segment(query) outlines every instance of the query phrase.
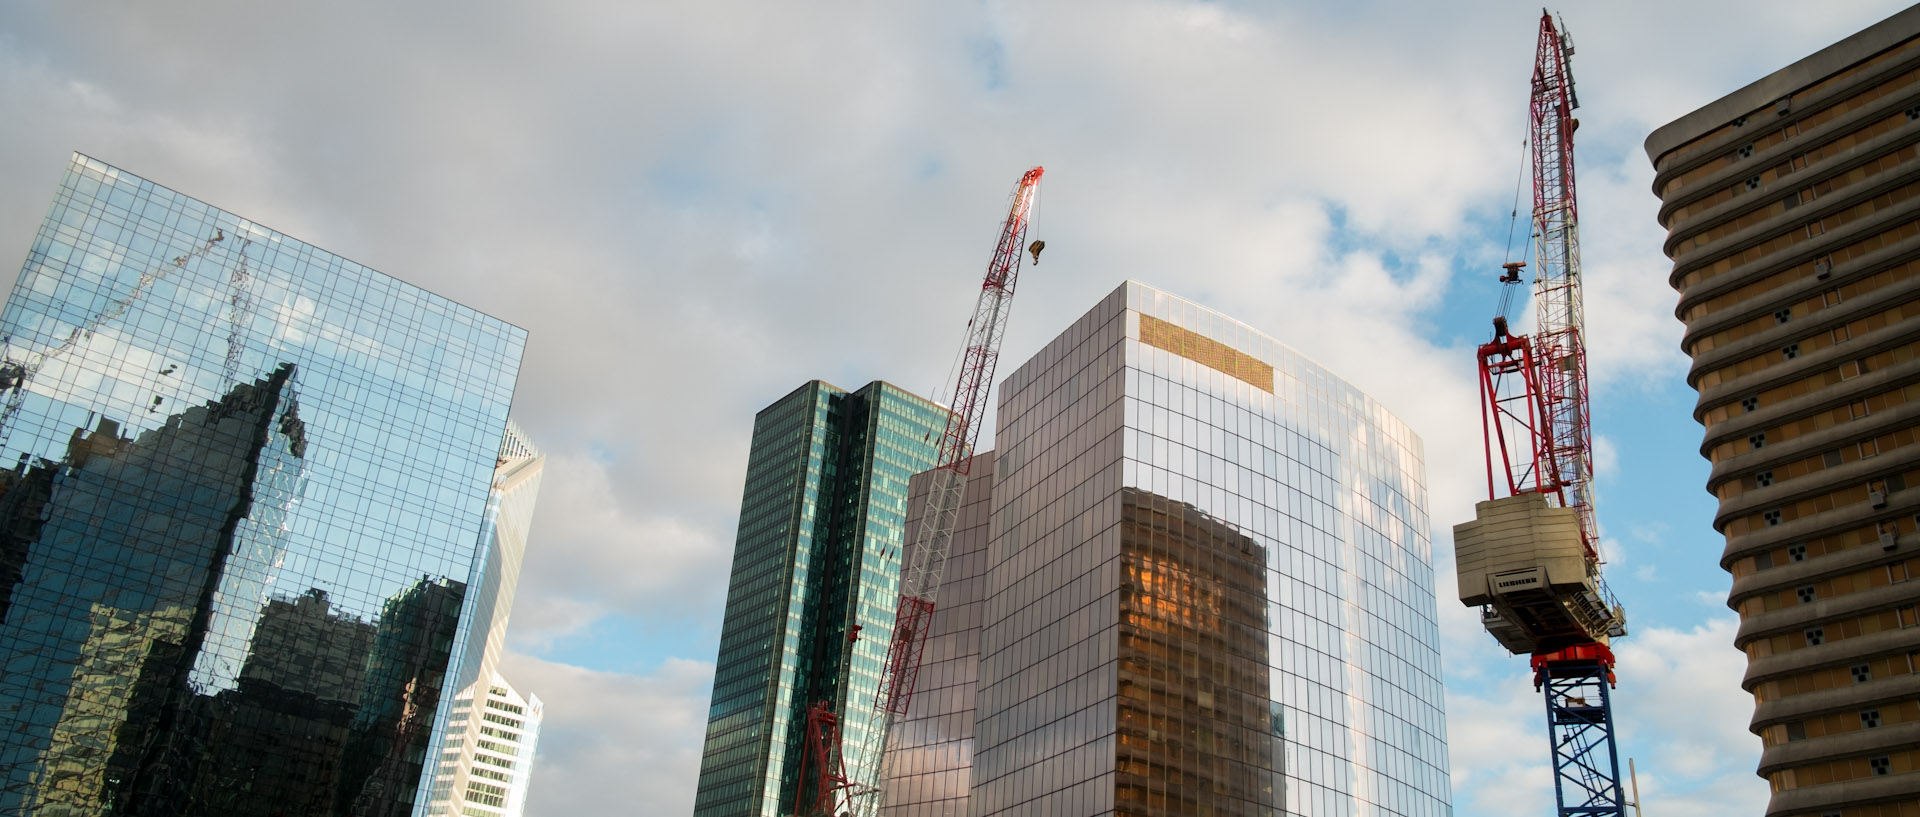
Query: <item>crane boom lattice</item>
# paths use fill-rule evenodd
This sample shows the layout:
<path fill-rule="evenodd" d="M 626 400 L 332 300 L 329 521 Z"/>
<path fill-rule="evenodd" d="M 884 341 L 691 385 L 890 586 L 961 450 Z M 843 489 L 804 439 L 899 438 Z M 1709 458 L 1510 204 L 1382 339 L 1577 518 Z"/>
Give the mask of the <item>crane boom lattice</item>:
<path fill-rule="evenodd" d="M 1482 419 L 1486 451 L 1489 500 L 1478 504 L 1475 520 L 1455 526 L 1454 534 L 1462 602 L 1482 609 L 1483 624 L 1500 643 L 1516 654 L 1530 654 L 1536 688 L 1544 694 L 1559 817 L 1625 817 L 1609 693 L 1615 661 L 1609 639 L 1626 635 L 1624 613 L 1601 578 L 1600 539 L 1594 508 L 1591 425 L 1573 153 L 1576 99 L 1569 61 L 1573 45 L 1544 9 L 1539 26 L 1529 112 L 1534 188 L 1532 219 L 1536 243 L 1535 324 L 1532 336 L 1510 333 L 1504 312 L 1523 263 L 1504 266 L 1502 307 L 1494 319 L 1494 338 L 1478 348 Z"/>
<path fill-rule="evenodd" d="M 936 462 L 918 532 L 902 570 L 895 625 L 877 698 L 860 736 L 861 750 L 849 758 L 843 779 L 834 781 L 823 774 L 817 781 L 801 780 L 802 790 L 811 782 L 816 791 L 847 790 L 850 813 L 863 817 L 879 813 L 887 770 L 887 744 L 894 719 L 907 711 L 917 679 L 976 446 L 987 415 L 987 405 L 1026 244 L 1030 215 L 1044 169 L 1036 166 L 1022 174 L 1011 195 L 1010 205 L 969 322 L 948 421 L 937 443 Z M 816 809 L 833 809 L 832 797 L 814 799 Z M 1038 256 L 1039 242 L 1030 249 Z"/>

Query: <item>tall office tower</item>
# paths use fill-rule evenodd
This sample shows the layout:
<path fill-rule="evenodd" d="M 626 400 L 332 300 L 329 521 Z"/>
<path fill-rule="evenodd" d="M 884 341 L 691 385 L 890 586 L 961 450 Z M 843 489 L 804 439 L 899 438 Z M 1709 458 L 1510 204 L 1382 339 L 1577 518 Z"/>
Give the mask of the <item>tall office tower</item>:
<path fill-rule="evenodd" d="M 452 674 L 453 700 L 427 810 L 428 815 L 517 815 L 517 807 L 508 808 L 509 802 L 523 802 L 532 759 L 532 741 L 514 747 L 525 752 L 524 757 L 498 756 L 507 736 L 484 716 L 493 692 L 504 688 L 518 702 L 518 695 L 497 672 L 544 464 L 544 456 L 513 420 L 509 419 L 496 461 L 480 552 L 469 577 L 468 619 L 475 622 L 464 661 Z"/>
<path fill-rule="evenodd" d="M 856 763 L 889 648 L 898 587 L 909 477 L 932 467 L 949 411 L 879 380 L 851 393 L 814 380 L 762 410 L 755 420 L 694 814 L 698 817 L 772 817 L 792 812 L 809 704 L 824 700 L 841 719 L 848 763 Z"/>
<path fill-rule="evenodd" d="M 450 699 L 449 668 L 461 666 L 476 628 L 466 603 L 494 465 L 525 337 L 519 329 L 107 165 L 75 156 L 0 318 L 0 485 L 0 743 L 0 815 L 410 815 Z"/>
<path fill-rule="evenodd" d="M 986 563 L 994 468 L 994 453 L 985 451 L 972 458 L 941 586 L 923 652 L 923 664 L 907 711 L 896 720 L 888 748 L 891 753 L 882 814 L 886 817 L 968 817 L 969 778 L 978 677 L 980 624 L 985 596 Z M 916 473 L 910 483 L 906 542 L 917 543 L 933 472 Z M 909 564 L 915 545 L 909 544 Z"/>
<path fill-rule="evenodd" d="M 1433 574 L 1420 439 L 1378 404 L 1310 361 L 1241 323 L 1139 283 L 1126 282 L 1000 384 L 992 532 L 982 626 L 970 806 L 972 815 L 1336 815 L 1366 813 L 1438 817 L 1450 811 Z"/>
<path fill-rule="evenodd" d="M 1920 504 L 1920 359 L 1920 96 L 1920 8 L 1908 9 L 1662 127 L 1647 139 L 1678 302 L 1691 383 L 1700 394 L 1693 416 L 1706 427 L 1700 452 L 1713 464 L 1706 488 L 1720 500 L 1713 524 L 1727 541 L 1719 563 L 1734 576 L 1729 604 L 1742 618 L 1735 644 L 1749 659 L 1743 686 L 1756 697 L 1751 727 L 1764 745 L 1758 773 L 1772 784 L 1770 815 L 1906 815 L 1920 802 L 1920 675 L 1913 674 L 1920 641 L 1915 533 Z"/>
<path fill-rule="evenodd" d="M 1377 403 L 1279 343 L 1227 317 L 1131 281 L 1114 292 L 1000 384 L 996 455 L 985 560 L 956 575 L 983 575 L 957 599 L 980 610 L 955 624 L 954 648 L 933 651 L 908 719 L 899 726 L 890 815 L 1310 815 L 1386 814 L 1437 817 L 1451 812 L 1421 441 Z M 971 788 L 963 799 L 950 792 L 961 781 Z"/>

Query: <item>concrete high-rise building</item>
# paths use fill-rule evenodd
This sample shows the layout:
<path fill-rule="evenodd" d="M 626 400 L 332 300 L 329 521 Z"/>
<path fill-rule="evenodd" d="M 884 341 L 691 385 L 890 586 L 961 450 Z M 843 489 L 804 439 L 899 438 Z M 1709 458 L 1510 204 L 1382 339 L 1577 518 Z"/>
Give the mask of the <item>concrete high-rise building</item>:
<path fill-rule="evenodd" d="M 1687 324 L 1682 345 L 1693 361 L 1686 379 L 1700 394 L 1693 416 L 1706 427 L 1700 452 L 1713 464 L 1706 487 L 1720 502 L 1712 525 L 1726 537 L 1719 564 L 1734 576 L 1729 604 L 1741 617 L 1735 645 L 1749 657 L 1743 685 L 1756 698 L 1751 727 L 1765 746 L 1758 771 L 1772 786 L 1768 815 L 1912 815 L 1920 792 L 1920 674 L 1913 673 L 1920 638 L 1917 521 L 1920 515 L 1920 375 L 1920 129 L 1920 8 L 1908 9 L 1659 128 L 1646 141 L 1679 302 L 1675 314 Z"/>
<path fill-rule="evenodd" d="M 476 646 L 452 675 L 453 698 L 447 730 L 429 800 L 428 814 L 474 817 L 516 816 L 525 798 L 533 757 L 533 740 L 518 741 L 519 733 L 505 734 L 500 724 L 486 722 L 485 713 L 499 695 L 523 711 L 528 705 L 499 673 L 499 664 L 546 457 L 511 418 L 496 461 L 480 552 L 469 578 L 468 617 L 475 628 L 468 641 Z M 522 757 L 498 756 L 507 749 L 523 752 Z"/>
<path fill-rule="evenodd" d="M 896 606 L 910 476 L 933 467 L 948 410 L 878 380 L 852 393 L 814 380 L 762 410 L 755 420 L 694 814 L 698 817 L 775 817 L 792 811 L 809 705 L 826 700 L 841 719 L 848 764 L 856 763 L 884 669 Z"/>
<path fill-rule="evenodd" d="M 976 580 L 941 595 L 961 608 L 929 645 L 928 668 L 894 739 L 899 750 L 888 794 L 889 817 L 1027 815 L 1448 815 L 1450 800 L 1433 575 L 1421 440 L 1382 407 L 1332 374 L 1244 324 L 1142 284 L 1126 282 L 1001 383 L 989 515 L 961 532 L 987 538 L 983 552 L 957 535 L 955 576 Z"/>
<path fill-rule="evenodd" d="M 0 568 L 0 815 L 411 815 L 454 690 L 447 680 L 485 632 L 468 603 L 494 467 L 525 339 L 523 330 L 90 158 L 73 158 L 0 321 Z"/>

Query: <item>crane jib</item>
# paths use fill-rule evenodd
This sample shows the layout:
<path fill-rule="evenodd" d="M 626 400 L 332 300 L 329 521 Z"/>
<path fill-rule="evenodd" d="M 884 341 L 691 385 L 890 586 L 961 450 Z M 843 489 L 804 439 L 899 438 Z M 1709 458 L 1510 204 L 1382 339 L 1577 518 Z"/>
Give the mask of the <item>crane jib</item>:
<path fill-rule="evenodd" d="M 947 426 L 941 435 L 916 538 L 903 564 L 898 601 L 881 685 L 860 737 L 860 747 L 850 756 L 843 754 L 838 729 L 811 730 L 808 740 L 820 743 L 817 779 L 809 780 L 804 773 L 796 789 L 796 811 L 811 782 L 815 803 L 832 811 L 836 794 L 844 792 L 851 814 L 867 817 L 878 812 L 887 772 L 887 745 L 894 718 L 906 712 L 911 701 L 971 467 L 1005 331 L 1005 320 L 1024 254 L 1030 214 L 1044 168 L 1037 166 L 1025 172 L 1017 183 L 971 319 Z M 850 661 L 850 646 L 843 654 Z"/>

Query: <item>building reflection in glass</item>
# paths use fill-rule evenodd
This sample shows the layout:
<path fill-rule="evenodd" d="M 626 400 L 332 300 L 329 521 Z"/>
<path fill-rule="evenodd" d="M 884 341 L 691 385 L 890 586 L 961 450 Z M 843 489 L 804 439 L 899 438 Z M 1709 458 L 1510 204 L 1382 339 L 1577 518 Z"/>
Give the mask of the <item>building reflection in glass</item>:
<path fill-rule="evenodd" d="M 999 384 L 997 450 L 970 759 L 969 815 L 1199 815 L 1444 817 L 1450 813 L 1435 597 L 1421 440 L 1383 407 L 1331 373 L 1243 323 L 1139 283 L 1127 282 L 1074 322 Z"/>
<path fill-rule="evenodd" d="M 222 669 L 238 669 L 248 652 L 259 610 L 237 592 L 257 596 L 282 553 L 277 530 L 298 491 L 298 464 L 304 446 L 290 366 L 283 366 L 267 379 L 235 388 L 225 399 L 182 413 L 130 440 L 116 420 L 101 418 L 91 431 L 74 430 L 62 462 L 40 466 L 52 473 L 52 489 L 35 511 L 45 521 L 27 543 L 20 582 L 0 633 L 0 650 L 9 657 L 0 708 L 22 713 L 0 753 L 11 790 L 23 782 L 33 787 L 30 812 L 129 804 L 149 793 L 164 799 L 171 784 L 153 775 L 179 761 L 175 723 L 191 728 L 193 695 L 219 691 Z"/>
<path fill-rule="evenodd" d="M 412 813 L 447 704 L 447 675 L 489 624 L 470 622 L 466 580 L 475 574 L 489 484 L 525 339 L 520 329 L 84 156 L 74 157 L 0 318 L 0 463 L 0 588 L 0 815 L 395 815 Z"/>
<path fill-rule="evenodd" d="M 1116 814 L 1143 817 L 1196 814 L 1255 817 L 1272 814 L 1278 742 L 1267 674 L 1265 547 L 1192 505 L 1131 488 L 1121 489 Z"/>
<path fill-rule="evenodd" d="M 990 512 L 994 481 L 994 453 L 985 451 L 972 458 L 940 591 L 924 649 L 922 667 L 907 712 L 895 722 L 890 737 L 883 817 L 967 817 L 974 735 L 975 705 L 979 668 L 980 624 L 987 592 L 986 573 Z M 910 544 L 905 563 L 914 561 L 933 471 L 913 475 L 909 483 L 904 541 Z"/>

